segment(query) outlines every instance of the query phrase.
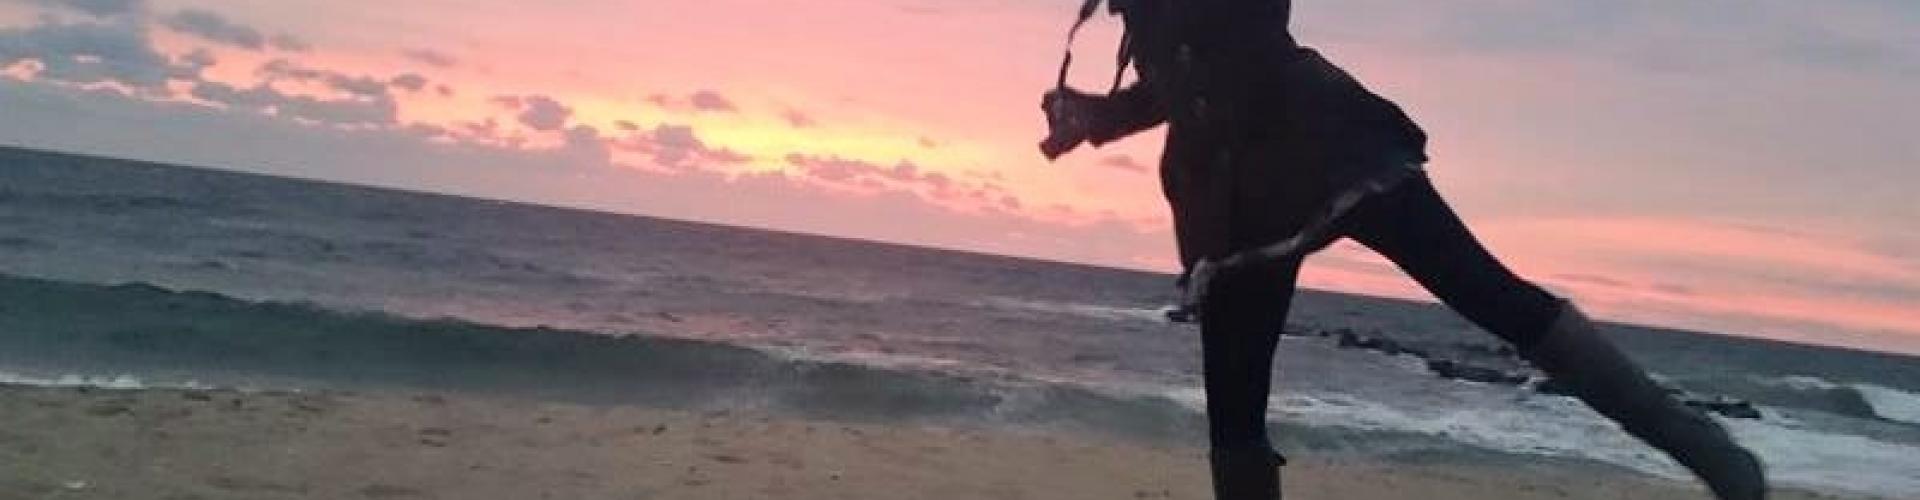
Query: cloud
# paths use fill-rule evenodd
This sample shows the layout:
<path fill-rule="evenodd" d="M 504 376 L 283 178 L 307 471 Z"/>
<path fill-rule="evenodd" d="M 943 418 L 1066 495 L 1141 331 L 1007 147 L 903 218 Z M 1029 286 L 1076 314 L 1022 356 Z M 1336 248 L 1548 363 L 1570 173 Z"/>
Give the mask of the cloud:
<path fill-rule="evenodd" d="M 798 128 L 810 128 L 818 125 L 818 121 L 811 116 L 797 109 L 788 109 L 782 113 L 782 117 L 791 127 Z"/>
<path fill-rule="evenodd" d="M 413 92 L 419 92 L 426 88 L 428 81 L 425 77 L 415 73 L 406 73 L 393 77 L 388 81 L 391 86 L 407 90 Z"/>
<path fill-rule="evenodd" d="M 287 34 L 275 34 L 268 39 L 268 45 L 278 50 L 286 52 L 301 53 L 310 51 L 312 47 L 310 43 L 300 38 Z"/>
<path fill-rule="evenodd" d="M 144 0 L 40 0 L 33 2 L 42 5 L 67 8 L 101 18 L 118 16 L 139 13 L 144 7 Z"/>
<path fill-rule="evenodd" d="M 565 156 L 586 165 L 597 166 L 610 165 L 613 150 L 594 127 L 583 125 L 576 125 L 566 131 L 563 135 L 565 141 L 561 149 Z"/>
<path fill-rule="evenodd" d="M 630 122 L 623 121 L 618 127 L 629 132 L 628 136 L 622 139 L 609 141 L 609 145 L 617 149 L 651 156 L 656 165 L 681 170 L 698 168 L 702 166 L 733 165 L 752 161 L 751 157 L 728 149 L 712 147 L 705 143 L 691 126 L 671 124 L 660 124 L 650 131 L 643 130 Z"/>
<path fill-rule="evenodd" d="M 454 129 L 472 139 L 478 139 L 483 142 L 491 143 L 500 142 L 501 136 L 501 128 L 497 119 L 489 118 L 481 121 L 455 123 Z"/>
<path fill-rule="evenodd" d="M 218 63 L 217 59 L 212 52 L 204 48 L 198 48 L 190 52 L 174 57 L 175 62 L 169 75 L 172 80 L 197 81 L 202 80 L 205 69 Z"/>
<path fill-rule="evenodd" d="M 1592 274 L 1580 273 L 1558 273 L 1551 276 L 1557 281 L 1572 285 L 1582 285 L 1622 291 L 1651 291 L 1676 296 L 1691 296 L 1697 293 L 1692 287 L 1673 283 L 1659 282 L 1636 283 L 1614 278 Z"/>
<path fill-rule="evenodd" d="M 577 139 L 580 150 L 524 150 L 474 142 L 429 140 L 445 134 L 433 128 L 350 129 L 299 126 L 284 118 L 258 113 L 232 113 L 201 106 L 145 100 L 31 83 L 0 81 L 0 108 L 18 113 L 0 121 L 0 136 L 24 144 L 181 164 L 222 166 L 246 171 L 622 212 L 997 253 L 1138 266 L 1144 249 L 1168 249 L 1166 233 L 1107 218 L 1073 224 L 1045 222 L 1004 210 L 963 211 L 939 204 L 917 193 L 896 189 L 856 195 L 820 189 L 818 183 L 776 172 L 747 175 L 723 174 L 695 165 L 667 172 L 628 168 L 587 168 L 568 159 L 591 144 Z M 35 125 L 56 120 L 92 134 L 76 135 Z M 664 136 L 696 139 L 692 129 L 668 127 Z M 570 129 L 576 138 L 590 138 L 587 129 Z M 132 127 L 137 123 L 169 123 L 168 127 Z"/>
<path fill-rule="evenodd" d="M 459 65 L 459 60 L 453 56 L 433 49 L 417 48 L 402 51 L 401 53 L 406 59 L 437 68 L 451 68 Z"/>
<path fill-rule="evenodd" d="M 663 124 L 656 127 L 652 137 L 656 144 L 678 150 L 690 150 L 704 148 L 704 144 L 690 126 Z"/>
<path fill-rule="evenodd" d="M 330 125 L 345 126 L 385 127 L 397 124 L 397 105 L 389 95 L 371 99 L 328 99 L 286 94 L 265 83 L 245 88 L 240 88 L 221 82 L 199 81 L 188 91 L 192 97 L 205 101 L 219 104 L 231 109 L 253 111 L 277 116 Z"/>
<path fill-rule="evenodd" d="M 1623 305 L 1609 308 L 1637 320 L 1671 322 L 1679 318 L 1727 331 L 1724 326 L 1760 318 L 1790 317 L 1846 328 L 1916 329 L 1920 321 L 1906 323 L 1887 313 L 1920 300 L 1920 272 L 1900 260 L 1874 252 L 1870 242 L 1834 228 L 1810 224 L 1793 225 L 1783 231 L 1768 224 L 1673 216 L 1531 216 L 1493 220 L 1476 228 L 1477 232 L 1498 247 L 1525 249 L 1514 262 L 1522 272 L 1546 262 L 1562 268 L 1576 266 L 1587 275 L 1603 276 L 1633 289 L 1611 291 L 1603 283 L 1560 275 L 1562 281 L 1599 285 L 1585 288 L 1582 298 L 1612 301 Z M 1635 306 L 1654 302 L 1673 303 L 1672 315 L 1655 317 L 1635 312 Z"/>
<path fill-rule="evenodd" d="M 0 68 L 30 60 L 40 62 L 41 68 L 36 78 L 72 84 L 117 83 L 139 89 L 154 91 L 162 90 L 169 77 L 184 71 L 150 45 L 145 29 L 130 23 L 83 22 L 79 23 L 45 23 L 24 28 L 0 29 Z"/>
<path fill-rule="evenodd" d="M 1578 283 L 1605 287 L 1610 288 L 1631 288 L 1633 285 L 1617 279 L 1596 275 L 1577 273 L 1561 273 L 1553 275 L 1556 279 L 1572 283 Z"/>
<path fill-rule="evenodd" d="M 1714 0 L 1683 2 L 1632 0 L 1606 2 L 1470 0 L 1412 8 L 1390 0 L 1356 0 L 1320 6 L 1305 14 L 1322 18 L 1300 24 L 1304 35 L 1317 39 L 1349 40 L 1359 38 L 1390 38 L 1389 43 L 1474 55 L 1528 53 L 1664 72 L 1710 72 L 1745 71 L 1777 64 L 1848 71 L 1914 74 L 1920 67 L 1920 48 L 1913 43 L 1912 24 L 1920 19 L 1909 3 L 1880 0 L 1841 0 L 1813 3 L 1789 0 Z M 1373 29 L 1348 31 L 1346 26 L 1369 26 Z"/>
<path fill-rule="evenodd" d="M 696 110 L 718 112 L 734 112 L 738 109 L 732 102 L 722 95 L 714 91 L 708 90 L 701 90 L 689 96 L 689 102 Z"/>
<path fill-rule="evenodd" d="M 364 75 L 351 75 L 332 70 L 306 67 L 285 58 L 270 61 L 260 66 L 258 73 L 267 78 L 269 82 L 278 79 L 287 79 L 308 82 L 318 82 L 334 90 L 357 97 L 373 99 L 389 96 L 388 80 Z"/>
<path fill-rule="evenodd" d="M 666 166 L 683 165 L 690 159 L 698 159 L 723 163 L 740 163 L 750 160 L 750 158 L 727 149 L 710 147 L 698 138 L 691 127 L 663 124 L 656 127 L 652 138 L 658 148 L 655 154 L 656 162 Z"/>
<path fill-rule="evenodd" d="M 1145 165 L 1137 161 L 1132 156 L 1122 154 L 1108 156 L 1099 161 L 1098 165 L 1136 173 L 1148 173 L 1151 169 Z"/>
<path fill-rule="evenodd" d="M 643 100 L 663 109 L 674 110 L 686 110 L 696 112 L 729 113 L 739 112 L 739 108 L 731 99 L 714 90 L 700 90 L 690 94 L 683 98 L 661 93 L 650 94 Z"/>
<path fill-rule="evenodd" d="M 217 64 L 217 59 L 212 52 L 204 48 L 198 48 L 188 53 L 175 58 L 182 63 L 190 67 L 202 69 Z"/>
<path fill-rule="evenodd" d="M 998 206 L 1016 209 L 1019 204 L 1016 199 L 1009 205 L 1004 188 L 991 182 L 969 182 L 956 179 L 944 173 L 926 170 L 911 161 L 902 160 L 888 167 L 870 162 L 833 156 L 816 156 L 790 152 L 784 159 L 786 163 L 798 168 L 808 178 L 835 185 L 873 189 L 906 189 L 924 193 L 932 198 L 947 201 L 964 201 L 975 206 Z"/>
<path fill-rule="evenodd" d="M 194 8 L 187 8 L 159 20 L 159 24 L 180 33 L 196 36 L 206 40 L 251 50 L 262 50 L 265 46 L 268 38 L 257 29 L 229 21 L 224 16 L 212 11 Z"/>
<path fill-rule="evenodd" d="M 525 96 L 497 96 L 492 101 L 519 112 L 515 119 L 523 125 L 533 130 L 545 132 L 559 131 L 574 112 L 571 108 L 550 97 L 542 95 L 527 95 Z"/>
<path fill-rule="evenodd" d="M 1653 283 L 1648 285 L 1649 289 L 1660 292 L 1680 296 L 1691 296 L 1699 294 L 1693 287 L 1669 283 Z"/>

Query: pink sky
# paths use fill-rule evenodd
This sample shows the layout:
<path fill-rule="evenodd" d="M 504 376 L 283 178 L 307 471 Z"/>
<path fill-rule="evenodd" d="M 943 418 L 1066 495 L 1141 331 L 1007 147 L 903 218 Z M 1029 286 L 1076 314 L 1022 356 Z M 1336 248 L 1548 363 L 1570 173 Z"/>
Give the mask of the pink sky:
<path fill-rule="evenodd" d="M 1074 1 L 822 0 L 811 2 L 581 0 L 552 5 L 502 0 L 383 2 L 324 1 L 0 0 L 0 104 L 22 117 L 0 125 L 0 142 L 311 177 L 1156 270 L 1171 269 L 1171 240 L 1155 174 L 1158 132 L 1049 165 L 1033 149 L 1043 127 L 1036 100 L 1051 80 Z M 1903 0 L 1622 2 L 1464 0 L 1450 3 L 1351 0 L 1297 3 L 1296 31 L 1383 94 L 1400 102 L 1431 132 L 1434 180 L 1487 243 L 1521 272 L 1611 319 L 1920 353 L 1920 206 L 1909 191 L 1920 184 L 1920 144 L 1920 9 Z M 1427 296 L 1378 257 L 1344 244 L 1312 261 L 1303 281 L 1312 287 L 1421 299 Z M 1082 40 L 1077 85 L 1104 87 L 1117 23 L 1104 19 Z"/>

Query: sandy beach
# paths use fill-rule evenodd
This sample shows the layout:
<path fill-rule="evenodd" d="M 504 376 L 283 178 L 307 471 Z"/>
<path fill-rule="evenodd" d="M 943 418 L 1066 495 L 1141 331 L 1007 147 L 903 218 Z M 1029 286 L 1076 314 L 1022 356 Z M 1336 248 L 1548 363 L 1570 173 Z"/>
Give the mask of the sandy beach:
<path fill-rule="evenodd" d="M 0 499 L 261 499 L 306 498 L 440 499 L 705 499 L 738 498 L 847 499 L 868 498 L 1037 499 L 1208 498 L 1201 449 L 1148 446 L 1063 433 L 824 421 L 729 412 L 694 412 L 622 407 L 594 407 L 510 399 L 433 394 L 315 392 L 308 393 L 0 386 L 0 464 Z M 1483 499 L 1487 498 L 1662 499 L 1706 498 L 1690 485 L 1583 467 L 1403 464 L 1298 456 L 1284 472 L 1289 499 Z M 1830 497 L 1782 493 L 1782 499 Z"/>

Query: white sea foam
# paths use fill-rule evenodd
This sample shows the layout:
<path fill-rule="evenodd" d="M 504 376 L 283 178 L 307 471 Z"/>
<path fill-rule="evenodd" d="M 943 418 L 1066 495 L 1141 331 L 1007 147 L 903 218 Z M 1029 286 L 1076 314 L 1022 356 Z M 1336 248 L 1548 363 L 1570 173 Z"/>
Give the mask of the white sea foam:
<path fill-rule="evenodd" d="M 1816 377 L 1795 375 L 1768 381 L 1770 385 L 1782 386 L 1798 390 L 1851 390 L 1858 394 L 1869 405 L 1876 416 L 1884 419 L 1913 424 L 1920 424 L 1920 394 L 1873 384 L 1862 383 L 1846 384 L 1837 383 Z"/>
<path fill-rule="evenodd" d="M 1116 307 L 1104 305 L 1026 300 L 1007 298 L 993 298 L 982 302 L 983 306 L 1017 309 L 1039 312 L 1071 315 L 1104 320 L 1165 322 L 1167 308 L 1138 308 Z"/>
<path fill-rule="evenodd" d="M 1738 439 L 1762 457 L 1772 478 L 1779 483 L 1800 485 L 1821 489 L 1842 490 L 1890 496 L 1894 498 L 1909 497 L 1920 489 L 1920 446 L 1893 443 L 1860 436 L 1833 433 L 1804 428 L 1783 422 L 1742 420 L 1728 420 L 1727 424 Z"/>
<path fill-rule="evenodd" d="M 1515 453 L 1595 460 L 1674 479 L 1687 479 L 1689 474 L 1659 452 L 1638 442 L 1573 399 L 1554 397 L 1530 397 L 1507 404 L 1473 408 L 1455 407 L 1404 408 L 1343 394 L 1279 394 L 1270 415 L 1276 420 L 1317 427 L 1372 431 L 1406 432 L 1437 437 L 1484 449 Z M 1819 489 L 1901 496 L 1920 489 L 1920 447 L 1812 429 L 1790 419 L 1754 420 L 1722 419 L 1739 440 L 1763 457 L 1775 482 Z M 1169 391 L 1169 396 L 1195 409 L 1204 408 L 1205 396 L 1199 389 L 1181 388 Z"/>
<path fill-rule="evenodd" d="M 887 353 L 857 350 L 824 350 L 801 346 L 751 346 L 751 348 L 783 360 L 805 362 L 843 363 L 889 370 L 952 373 L 1011 375 L 1006 369 L 935 356 L 900 353 Z"/>
<path fill-rule="evenodd" d="M 1798 375 L 1769 380 L 1768 384 L 1799 390 L 1837 390 L 1846 387 L 1817 377 Z"/>
<path fill-rule="evenodd" d="M 0 371 L 0 385 L 14 385 L 44 387 L 84 387 L 123 390 L 130 390 L 163 388 L 186 389 L 210 389 L 214 387 L 195 381 L 189 381 L 177 383 L 151 383 L 130 375 L 123 374 L 110 376 L 102 376 L 67 374 L 51 378 Z"/>
<path fill-rule="evenodd" d="M 1920 395 L 1871 384 L 1856 384 L 1851 386 L 1870 404 L 1875 414 L 1882 418 L 1913 424 L 1920 424 Z"/>

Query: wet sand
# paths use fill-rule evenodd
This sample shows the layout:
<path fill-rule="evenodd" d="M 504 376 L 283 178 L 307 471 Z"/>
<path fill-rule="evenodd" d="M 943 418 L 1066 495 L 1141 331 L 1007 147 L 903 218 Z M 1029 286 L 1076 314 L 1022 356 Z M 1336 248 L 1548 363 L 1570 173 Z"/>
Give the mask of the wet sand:
<path fill-rule="evenodd" d="M 1108 440 L 1070 433 L 828 421 L 733 412 L 695 412 L 623 407 L 595 407 L 464 395 L 320 392 L 303 393 L 172 390 L 119 390 L 0 386 L 0 500 L 29 499 L 600 499 L 1209 499 L 1203 451 Z M 1562 465 L 1514 466 L 1391 463 L 1348 458 L 1300 457 L 1284 471 L 1288 499 L 1706 499 L 1694 486 L 1621 472 Z M 1780 499 L 1829 498 L 1804 494 L 1779 494 Z"/>

